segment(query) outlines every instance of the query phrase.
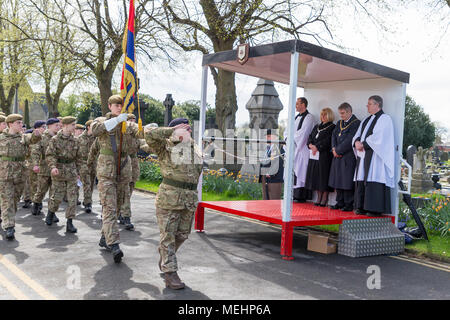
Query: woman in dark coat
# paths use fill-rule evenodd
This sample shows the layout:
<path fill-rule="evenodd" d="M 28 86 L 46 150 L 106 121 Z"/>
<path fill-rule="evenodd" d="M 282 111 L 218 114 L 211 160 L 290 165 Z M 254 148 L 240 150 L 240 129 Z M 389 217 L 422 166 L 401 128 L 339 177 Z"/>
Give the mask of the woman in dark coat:
<path fill-rule="evenodd" d="M 331 164 L 333 156 L 331 150 L 331 139 L 332 133 L 335 127 L 333 123 L 334 115 L 333 111 L 329 108 L 325 108 L 321 110 L 320 118 L 321 122 L 314 127 L 308 139 L 308 147 L 310 150 L 310 158 L 308 164 L 305 187 L 306 188 L 313 191 L 317 191 L 318 196 L 315 205 L 325 207 L 327 204 L 329 192 L 333 190 L 328 185 Z"/>

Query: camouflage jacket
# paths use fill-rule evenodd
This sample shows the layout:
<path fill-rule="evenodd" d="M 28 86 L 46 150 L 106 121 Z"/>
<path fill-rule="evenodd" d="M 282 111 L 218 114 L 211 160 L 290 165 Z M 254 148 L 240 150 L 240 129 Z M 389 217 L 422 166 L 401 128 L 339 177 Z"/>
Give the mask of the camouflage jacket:
<path fill-rule="evenodd" d="M 94 142 L 95 138 L 93 135 L 88 135 L 86 130 L 81 135 L 76 138 L 78 143 L 79 150 L 79 154 L 81 158 L 83 165 L 83 166 L 82 170 L 86 170 L 88 166 L 88 162 L 87 162 L 90 150 L 91 147 Z"/>
<path fill-rule="evenodd" d="M 181 182 L 185 182 L 197 185 L 202 169 L 203 160 L 200 151 L 193 139 L 186 143 L 180 143 L 180 141 L 172 136 L 174 128 L 153 128 L 145 133 L 145 139 L 152 153 L 157 154 L 162 176 L 171 180 Z M 178 187 L 162 182 L 160 186 L 156 199 L 156 205 L 160 208 L 170 210 L 183 210 L 181 209 L 195 210 L 198 202 L 198 194 L 197 189 L 192 190 Z"/>
<path fill-rule="evenodd" d="M 98 142 L 99 154 L 96 167 L 97 177 L 101 177 L 109 179 L 116 179 L 117 175 L 116 162 L 117 160 L 114 155 L 110 136 L 113 136 L 116 142 L 117 149 L 119 149 L 120 143 L 120 138 L 122 123 L 118 124 L 111 132 L 107 131 L 103 121 L 113 118 L 112 113 L 107 113 L 105 117 L 96 118 L 92 124 L 91 123 L 93 136 L 97 138 Z M 134 141 L 143 135 L 138 131 L 138 124 L 125 121 L 126 125 L 127 125 L 125 134 L 123 134 L 122 142 L 121 163 L 127 159 L 125 166 L 121 170 L 121 175 L 125 177 L 129 177 L 130 181 L 132 175 L 131 162 L 129 156 L 132 152 L 131 147 Z"/>
<path fill-rule="evenodd" d="M 48 167 L 47 162 L 45 159 L 45 153 L 47 149 L 50 140 L 53 136 L 46 129 L 42 135 L 42 139 L 38 143 L 31 146 L 31 154 L 30 158 L 31 163 L 31 167 L 38 166 L 40 167 L 39 175 L 46 176 L 51 176 L 50 171 Z"/>
<path fill-rule="evenodd" d="M 45 155 L 50 172 L 54 168 L 58 168 L 59 172 L 58 176 L 52 176 L 52 179 L 61 180 L 67 180 L 76 179 L 79 174 L 79 171 L 82 164 L 82 160 L 80 156 L 78 144 L 76 138 L 72 135 L 67 136 L 63 134 L 62 129 L 50 140 Z"/>
<path fill-rule="evenodd" d="M 0 180 L 4 181 L 7 180 L 13 180 L 21 178 L 24 174 L 25 167 L 24 162 L 26 156 L 28 152 L 28 148 L 31 144 L 35 144 L 41 140 L 41 136 L 37 136 L 33 133 L 27 134 L 18 133 L 16 134 L 10 134 L 8 129 L 5 129 L 0 135 Z"/>

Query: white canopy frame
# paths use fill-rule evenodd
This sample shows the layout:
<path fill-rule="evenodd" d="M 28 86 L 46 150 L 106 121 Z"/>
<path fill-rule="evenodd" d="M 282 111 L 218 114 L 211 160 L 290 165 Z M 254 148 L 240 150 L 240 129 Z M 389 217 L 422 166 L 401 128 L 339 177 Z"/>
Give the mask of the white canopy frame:
<path fill-rule="evenodd" d="M 297 39 L 249 48 L 249 60 L 242 66 L 237 60 L 237 49 L 203 56 L 201 91 L 201 107 L 198 134 L 198 145 L 202 149 L 206 118 L 208 69 L 210 66 L 286 84 L 289 84 L 288 123 L 286 134 L 286 158 L 284 174 L 284 192 L 282 212 L 282 222 L 291 222 L 293 183 L 295 113 L 297 86 L 304 87 L 304 95 L 309 101 L 308 110 L 319 119 L 320 110 L 325 107 L 336 109 L 339 104 L 345 101 L 351 103 L 355 115 L 361 120 L 368 116 L 366 106 L 368 97 L 375 94 L 382 96 L 384 100 L 383 111 L 390 115 L 394 122 L 396 158 L 395 182 L 400 180 L 400 165 L 402 158 L 401 152 L 402 148 L 406 92 L 406 85 L 409 81 L 409 74 L 404 72 L 354 57 L 298 40 Z M 398 224 L 398 184 L 392 190 L 391 199 L 392 211 L 395 216 L 395 223 Z M 200 177 L 198 188 L 199 201 L 202 201 L 202 177 Z"/>

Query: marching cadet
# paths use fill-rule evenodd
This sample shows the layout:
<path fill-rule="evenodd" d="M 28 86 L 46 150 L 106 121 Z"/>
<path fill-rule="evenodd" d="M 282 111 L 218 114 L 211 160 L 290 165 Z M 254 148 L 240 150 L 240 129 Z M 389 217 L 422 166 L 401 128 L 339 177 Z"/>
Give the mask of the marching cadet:
<path fill-rule="evenodd" d="M 77 184 L 78 174 L 82 161 L 80 157 L 77 140 L 74 136 L 76 117 L 67 116 L 62 118 L 62 129 L 50 140 L 45 154 L 48 166 L 51 172 L 52 184 L 51 194 L 48 205 L 48 212 L 45 221 L 48 226 L 52 225 L 55 213 L 63 199 L 65 193 L 67 194 L 68 204 L 65 215 L 67 220 L 66 228 L 66 232 L 71 233 L 76 233 L 77 229 L 73 225 L 73 218 L 75 218 L 77 202 Z"/>
<path fill-rule="evenodd" d="M 129 184 L 132 179 L 131 163 L 129 155 L 132 142 L 140 136 L 138 126 L 134 123 L 127 123 L 127 113 L 121 113 L 123 104 L 123 98 L 119 95 L 113 95 L 108 100 L 108 107 L 111 112 L 108 113 L 103 117 L 96 118 L 92 124 L 92 133 L 98 139 L 99 154 L 96 171 L 98 182 L 98 187 L 102 209 L 102 234 L 99 245 L 111 251 L 115 262 L 120 263 L 123 256 L 123 253 L 119 245 L 120 242 L 119 231 L 117 224 L 117 214 L 128 195 L 129 191 Z M 119 150 L 122 126 L 122 122 L 126 122 L 126 131 L 122 137 L 122 149 Z M 120 169 L 120 176 L 118 173 L 118 166 Z M 120 160 L 118 155 L 120 151 Z"/>
<path fill-rule="evenodd" d="M 176 256 L 176 252 L 187 238 L 191 230 L 193 217 L 198 203 L 197 183 L 202 170 L 203 160 L 200 151 L 191 136 L 191 129 L 186 118 L 176 118 L 169 123 L 169 127 L 153 128 L 145 127 L 145 139 L 152 152 L 157 154 L 163 179 L 156 198 L 156 215 L 160 231 L 160 244 L 158 249 L 160 255 L 159 268 L 164 274 L 166 286 L 173 289 L 182 289 L 186 286 L 180 279 L 177 273 L 178 268 Z"/>
<path fill-rule="evenodd" d="M 0 134 L 2 133 L 4 129 L 6 129 L 7 126 L 5 121 L 6 119 L 5 114 L 2 112 L 0 112 Z M 0 199 L 0 222 L 2 221 L 1 218 L 1 196 Z"/>
<path fill-rule="evenodd" d="M 146 152 L 150 152 L 150 150 L 144 139 L 136 139 L 131 142 L 130 149 L 130 155 L 132 170 L 132 179 L 129 185 L 130 190 L 129 192 L 129 196 L 124 202 L 121 208 L 119 216 L 119 224 L 125 225 L 125 229 L 130 231 L 134 230 L 134 226 L 131 222 L 131 197 L 136 183 L 139 179 L 140 173 L 139 160 L 137 156 L 137 153 L 140 149 Z M 128 121 L 136 123 L 136 116 L 133 114 L 128 114 Z"/>
<path fill-rule="evenodd" d="M 92 134 L 92 129 L 91 125 L 94 120 L 90 120 L 85 123 L 86 128 L 82 134 L 77 137 L 78 144 L 79 148 L 79 152 L 82 162 L 80 169 L 80 177 L 82 184 L 84 197 L 83 198 L 83 204 L 86 213 L 90 213 L 92 210 L 92 194 L 95 181 L 95 167 L 88 164 L 88 158 L 89 152 L 91 147 L 94 142 L 95 138 Z"/>
<path fill-rule="evenodd" d="M 32 134 L 22 134 L 22 116 L 18 114 L 11 114 L 5 119 L 8 126 L 0 135 L 0 192 L 2 212 L 2 226 L 6 233 L 6 239 L 10 240 L 14 239 L 15 228 L 15 218 L 17 207 L 23 188 L 24 181 L 23 177 L 25 168 L 23 164 L 28 146 L 37 142 L 41 139 L 39 131 L 35 130 Z"/>
<path fill-rule="evenodd" d="M 60 121 L 55 118 L 49 118 L 46 123 L 47 128 L 42 135 L 42 140 L 31 148 L 31 159 L 33 166 L 33 171 L 38 175 L 37 190 L 32 199 L 33 200 L 32 215 L 40 215 L 42 208 L 42 202 L 47 192 L 51 187 L 51 175 L 45 157 L 45 153 L 49 142 L 52 137 L 55 136 L 60 129 Z M 59 222 L 55 214 L 55 218 L 53 222 Z"/>
<path fill-rule="evenodd" d="M 25 179 L 26 179 L 23 193 L 24 203 L 23 208 L 30 208 L 32 203 L 32 198 L 37 190 L 38 176 L 33 170 L 33 166 L 31 158 L 31 149 L 37 145 L 35 144 L 29 146 L 28 151 L 26 158 L 25 165 L 26 169 Z M 33 128 L 39 131 L 41 138 L 46 128 L 46 122 L 42 120 L 37 120 L 34 124 Z M 32 133 L 34 129 L 29 129 L 24 133 Z"/>

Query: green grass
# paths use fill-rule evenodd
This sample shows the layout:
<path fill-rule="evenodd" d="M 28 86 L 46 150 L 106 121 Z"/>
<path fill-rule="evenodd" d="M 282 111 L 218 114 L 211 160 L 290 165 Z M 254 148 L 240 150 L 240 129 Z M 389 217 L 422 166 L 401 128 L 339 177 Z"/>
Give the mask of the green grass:
<path fill-rule="evenodd" d="M 211 192 L 203 192 L 203 193 L 202 197 L 203 201 L 225 201 L 248 200 L 254 200 L 252 199 L 251 199 L 247 196 L 240 195 L 240 196 L 231 197 L 226 194 L 219 194 Z M 157 193 L 159 188 L 159 183 L 155 182 L 152 182 L 144 180 L 140 180 L 136 182 L 136 188 L 146 190 L 155 193 Z"/>

